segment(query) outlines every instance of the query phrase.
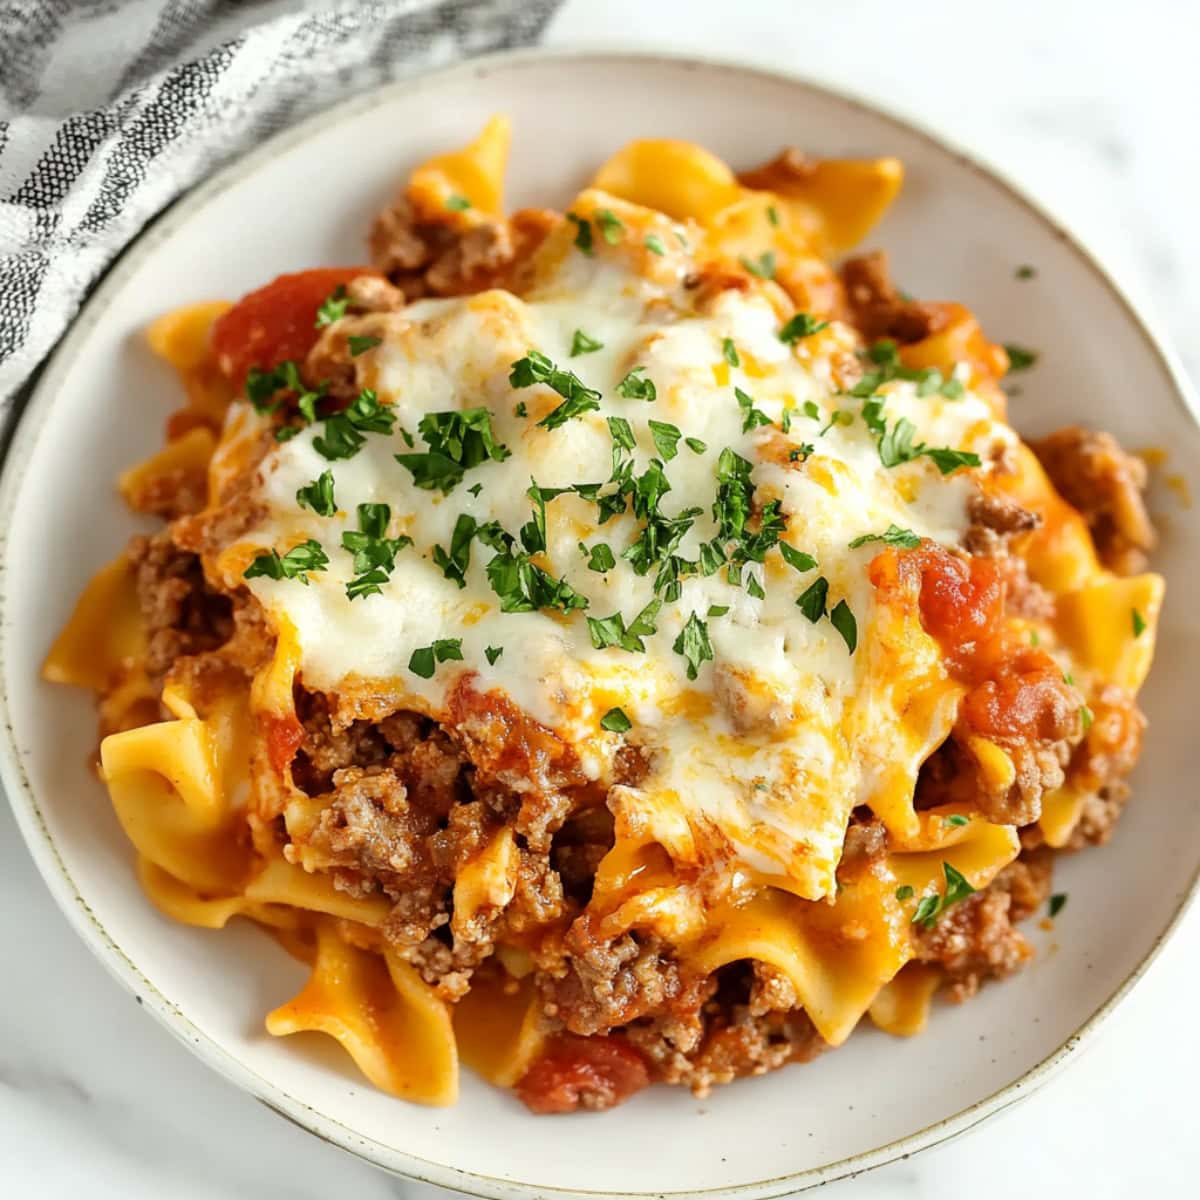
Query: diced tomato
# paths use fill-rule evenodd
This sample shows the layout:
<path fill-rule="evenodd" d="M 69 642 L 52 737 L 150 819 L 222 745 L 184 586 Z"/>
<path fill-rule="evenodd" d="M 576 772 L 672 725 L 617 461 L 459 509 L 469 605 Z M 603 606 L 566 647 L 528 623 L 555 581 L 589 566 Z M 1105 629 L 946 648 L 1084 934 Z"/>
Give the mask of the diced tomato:
<path fill-rule="evenodd" d="M 274 770 L 281 775 L 290 764 L 304 736 L 304 731 L 297 718 L 293 715 L 281 716 L 267 715 L 262 718 L 266 737 L 268 757 Z"/>
<path fill-rule="evenodd" d="M 223 373 L 240 389 L 250 368 L 268 369 L 285 360 L 303 360 L 321 332 L 315 326 L 318 308 L 338 287 L 361 275 L 376 273 L 365 267 L 314 268 L 300 273 L 282 275 L 267 285 L 247 295 L 214 323 L 211 338 L 212 350 Z"/>
<path fill-rule="evenodd" d="M 576 1037 L 563 1036 L 552 1040 L 516 1086 L 517 1095 L 531 1111 L 540 1114 L 572 1112 L 581 1107 L 593 1110 L 607 1109 L 618 1105 L 649 1084 L 650 1075 L 644 1058 L 622 1038 L 610 1036 Z"/>
<path fill-rule="evenodd" d="M 945 654 L 962 673 L 969 673 L 970 660 L 996 631 L 1003 609 L 1004 583 L 994 562 L 981 556 L 965 559 L 954 556 L 932 542 L 926 541 L 919 548 L 909 551 L 890 548 L 877 555 L 870 565 L 868 576 L 873 585 L 883 593 L 919 588 L 919 602 L 922 624 L 926 631 L 940 643 Z"/>

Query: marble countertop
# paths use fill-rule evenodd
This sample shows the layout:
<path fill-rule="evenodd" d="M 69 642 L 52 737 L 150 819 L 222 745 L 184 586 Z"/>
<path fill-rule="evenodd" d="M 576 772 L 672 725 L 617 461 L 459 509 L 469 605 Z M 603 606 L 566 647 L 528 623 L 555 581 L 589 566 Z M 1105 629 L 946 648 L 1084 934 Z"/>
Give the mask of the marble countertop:
<path fill-rule="evenodd" d="M 1126 286 L 1156 312 L 1194 380 L 1200 377 L 1200 227 L 1193 212 L 1200 189 L 1200 143 L 1193 126 L 1200 109 L 1200 76 L 1194 65 L 1200 11 L 1180 0 L 1142 0 L 1135 13 L 1091 0 L 1013 0 L 1001 5 L 958 5 L 922 0 L 903 6 L 872 0 L 817 5 L 774 0 L 568 0 L 547 32 L 549 45 L 621 41 L 746 58 L 840 85 L 936 125 L 1001 167 L 1045 202 L 1098 251 Z M 6 948 L 0 1004 L 0 1196 L 108 1200 L 310 1200 L 428 1196 L 312 1138 L 220 1079 L 142 1013 L 77 940 L 41 883 L 6 808 L 0 809 L 0 939 Z M 998 1200 L 1014 1193 L 1098 1200 L 1141 1192 L 1182 1197 L 1200 1172 L 1191 1076 L 1200 1064 L 1200 1028 L 1193 1011 L 1200 985 L 1200 907 L 1196 908 L 1092 1049 L 1030 1099 L 948 1145 L 825 1190 L 828 1200 L 961 1196 Z"/>

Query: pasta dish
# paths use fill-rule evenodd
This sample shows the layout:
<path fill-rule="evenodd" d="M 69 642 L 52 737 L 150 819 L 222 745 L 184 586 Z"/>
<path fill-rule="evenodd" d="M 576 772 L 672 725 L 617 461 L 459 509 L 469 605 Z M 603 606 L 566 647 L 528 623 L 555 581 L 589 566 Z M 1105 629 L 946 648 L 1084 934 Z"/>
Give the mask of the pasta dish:
<path fill-rule="evenodd" d="M 691 143 L 645 140 L 620 149 L 565 212 L 502 207 L 509 124 L 495 117 L 472 144 L 422 164 L 369 230 L 369 265 L 287 273 L 239 300 L 188 305 L 150 327 L 149 346 L 177 371 L 186 400 L 167 418 L 165 446 L 118 481 L 130 508 L 165 521 L 96 574 L 45 662 L 45 676 L 98 694 L 99 768 L 150 901 L 169 917 L 211 930 L 248 917 L 311 969 L 307 984 L 266 1016 L 269 1034 L 319 1031 L 336 1038 L 375 1086 L 414 1102 L 452 1103 L 462 1062 L 539 1113 L 610 1108 L 653 1081 L 708 1089 L 840 1046 L 864 1016 L 897 1036 L 921 1031 L 935 995 L 959 1002 L 1032 956 L 1018 922 L 1066 902 L 1050 892 L 1053 856 L 1107 841 L 1124 803 L 1145 726 L 1135 698 L 1150 666 L 1164 584 L 1144 568 L 1155 537 L 1142 500 L 1146 468 L 1104 432 L 1073 426 L 1026 444 L 1007 423 L 1002 377 L 1035 355 L 992 343 L 962 304 L 916 300 L 893 283 L 882 252 L 846 257 L 882 216 L 903 182 L 899 161 L 813 159 L 793 150 L 743 175 Z"/>

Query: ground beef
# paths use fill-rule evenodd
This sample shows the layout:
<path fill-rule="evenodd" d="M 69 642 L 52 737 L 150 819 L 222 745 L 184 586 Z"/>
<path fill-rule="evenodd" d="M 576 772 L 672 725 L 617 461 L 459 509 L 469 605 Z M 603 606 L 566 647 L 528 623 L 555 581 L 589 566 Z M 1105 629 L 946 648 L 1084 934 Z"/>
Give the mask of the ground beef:
<path fill-rule="evenodd" d="M 146 663 L 148 674 L 159 681 L 178 658 L 214 650 L 228 640 L 234 629 L 231 600 L 228 596 L 214 591 L 207 585 L 198 556 L 179 548 L 172 539 L 170 530 L 164 530 L 152 536 L 135 535 L 128 544 L 126 553 L 134 568 L 136 591 L 148 641 Z"/>
<path fill-rule="evenodd" d="M 334 789 L 333 798 L 320 817 L 317 834 L 336 854 L 349 854 L 363 873 L 373 879 L 404 876 L 413 866 L 417 858 L 405 787 L 394 771 L 379 767 L 346 767 L 335 771 L 332 778 Z"/>
<path fill-rule="evenodd" d="M 1145 507 L 1143 493 L 1148 478 L 1145 463 L 1124 451 L 1110 434 L 1071 426 L 1029 443 L 1058 491 L 1087 521 L 1103 563 L 1119 574 L 1132 574 L 1144 568 L 1148 551 L 1155 545 L 1155 533 Z"/>
<path fill-rule="evenodd" d="M 844 263 L 841 273 L 852 322 L 869 342 L 886 337 L 902 344 L 917 342 L 939 331 L 945 324 L 947 319 L 944 307 L 904 298 L 891 281 L 887 256 L 882 250 L 851 258 Z"/>
<path fill-rule="evenodd" d="M 1013 923 L 1016 908 L 1012 891 L 1003 886 L 994 886 L 969 896 L 941 915 L 930 930 L 915 926 L 916 960 L 940 965 L 946 977 L 945 995 L 955 1003 L 974 995 L 982 982 L 994 978 L 1002 978 L 1018 970 L 1034 952 Z"/>
<path fill-rule="evenodd" d="M 1052 882 L 1054 854 L 1047 846 L 1023 852 L 1019 858 L 1003 869 L 990 886 L 991 890 L 1008 892 L 1010 899 L 1009 919 L 1013 922 L 1024 921 L 1038 911 L 1046 901 L 1050 893 Z"/>
<path fill-rule="evenodd" d="M 557 221 L 557 215 L 535 210 L 525 210 L 508 219 L 500 218 L 467 225 L 455 221 L 422 219 L 404 195 L 377 216 L 368 238 L 371 261 L 410 301 L 427 295 L 452 296 L 469 294 L 506 284 L 523 260 L 527 259 Z"/>
<path fill-rule="evenodd" d="M 964 547 L 972 554 L 997 557 L 1006 553 L 1011 537 L 1034 530 L 1042 522 L 1039 515 L 1024 508 L 1014 500 L 1004 495 L 977 491 L 971 497 L 968 503 L 969 526 L 963 540 Z"/>
<path fill-rule="evenodd" d="M 680 995 L 683 989 L 679 968 L 656 936 L 629 932 L 612 941 L 598 937 L 594 931 L 595 917 L 586 913 L 573 923 L 565 938 L 564 975 L 542 977 L 543 1011 L 574 1034 L 589 1035 L 619 1026 L 657 1010 Z"/>
<path fill-rule="evenodd" d="M 171 522 L 181 516 L 199 513 L 207 504 L 207 465 L 186 468 L 180 467 L 166 472 L 154 474 L 143 486 L 125 493 L 125 498 L 132 509 L 140 513 L 157 516 Z"/>

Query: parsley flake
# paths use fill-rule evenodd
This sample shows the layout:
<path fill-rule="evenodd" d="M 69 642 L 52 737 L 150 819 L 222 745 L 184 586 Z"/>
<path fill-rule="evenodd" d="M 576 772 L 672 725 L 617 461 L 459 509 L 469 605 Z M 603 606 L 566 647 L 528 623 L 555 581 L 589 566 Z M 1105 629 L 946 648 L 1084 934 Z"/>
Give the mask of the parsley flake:
<path fill-rule="evenodd" d="M 282 557 L 274 548 L 265 554 L 259 554 L 243 572 L 243 578 L 265 577 L 276 580 L 287 579 L 299 579 L 302 584 L 308 585 L 308 573 L 324 571 L 328 565 L 328 558 L 320 543 L 313 539 L 309 539 L 289 549 Z"/>
<path fill-rule="evenodd" d="M 780 219 L 777 209 L 774 205 L 768 205 L 766 209 L 766 213 L 768 221 L 772 227 L 778 227 L 780 223 Z"/>
<path fill-rule="evenodd" d="M 649 419 L 648 425 L 652 435 L 654 443 L 659 453 L 666 462 L 677 456 L 678 451 L 677 446 L 682 435 L 680 429 L 672 424 Z"/>
<path fill-rule="evenodd" d="M 644 243 L 647 249 L 656 255 L 662 256 L 666 253 L 664 244 L 661 239 L 656 233 L 645 236 Z"/>
<path fill-rule="evenodd" d="M 684 443 L 694 454 L 701 455 L 707 451 L 707 444 L 700 439 L 693 437 L 688 437 L 684 439 Z"/>
<path fill-rule="evenodd" d="M 1048 915 L 1052 918 L 1056 917 L 1066 905 L 1068 898 L 1067 893 L 1055 893 L 1050 897 L 1048 905 Z"/>
<path fill-rule="evenodd" d="M 693 611 L 673 644 L 673 650 L 687 661 L 687 676 L 689 680 L 696 680 L 701 663 L 714 660 L 714 653 L 709 638 L 706 624 Z"/>
<path fill-rule="evenodd" d="M 324 328 L 345 316 L 349 301 L 345 285 L 340 283 L 331 294 L 318 307 L 315 322 L 315 328 Z"/>
<path fill-rule="evenodd" d="M 939 916 L 954 904 L 964 900 L 976 890 L 957 869 L 947 862 L 943 861 L 943 872 L 945 880 L 945 888 L 942 894 L 935 893 L 923 896 L 912 918 L 912 923 L 922 925 L 926 930 L 933 929 Z"/>
<path fill-rule="evenodd" d="M 709 606 L 706 616 L 710 618 L 719 617 L 727 614 L 730 610 L 730 606 L 726 605 L 714 605 Z"/>
<path fill-rule="evenodd" d="M 621 708 L 612 708 L 600 719 L 600 727 L 607 731 L 615 733 L 626 733 L 632 728 L 632 722 Z"/>
<path fill-rule="evenodd" d="M 855 617 L 843 598 L 837 604 L 829 615 L 831 622 L 846 643 L 849 653 L 853 654 L 857 644 L 857 625 Z"/>
<path fill-rule="evenodd" d="M 602 235 L 606 243 L 613 246 L 620 241 L 624 225 L 608 208 L 599 210 L 595 214 L 595 219 L 601 230 Z"/>
<path fill-rule="evenodd" d="M 349 349 L 352 357 L 357 357 L 369 350 L 381 345 L 382 339 L 376 336 L 361 336 L 351 335 L 348 339 Z"/>
<path fill-rule="evenodd" d="M 588 554 L 588 569 L 594 572 L 602 574 L 615 568 L 615 558 L 610 546 L 606 543 L 598 543 L 588 551 L 586 547 L 582 547 Z"/>
<path fill-rule="evenodd" d="M 1009 372 L 1015 372 L 1029 369 L 1035 365 L 1039 356 L 1037 352 L 1013 343 L 1005 343 L 1004 347 L 1009 359 Z"/>
<path fill-rule="evenodd" d="M 946 825 L 953 827 L 961 827 L 969 824 L 969 817 L 959 814 L 954 814 L 944 818 Z"/>
<path fill-rule="evenodd" d="M 914 888 L 910 885 L 902 885 L 895 890 L 895 898 L 901 901 L 911 899 L 914 895 Z"/>
<path fill-rule="evenodd" d="M 1018 280 L 1027 280 L 1036 277 L 1036 269 L 1032 265 L 1024 264 L 1017 267 L 1014 274 Z"/>
<path fill-rule="evenodd" d="M 742 255 L 739 260 L 742 266 L 751 274 L 760 278 L 770 280 L 775 278 L 776 264 L 776 258 L 773 251 L 768 250 L 762 253 L 756 261 Z"/>
<path fill-rule="evenodd" d="M 461 194 L 450 194 L 445 201 L 445 208 L 450 211 L 459 212 L 469 210 L 472 206 L 471 201 L 465 196 Z"/>
<path fill-rule="evenodd" d="M 1147 627 L 1147 622 L 1143 616 L 1137 608 L 1131 608 L 1131 617 L 1132 629 L 1134 637 L 1140 637 Z"/>
<path fill-rule="evenodd" d="M 319 515 L 325 517 L 332 517 L 336 511 L 333 477 L 332 471 L 327 469 L 315 480 L 297 490 L 296 497 L 299 507 L 307 507 Z"/>
<path fill-rule="evenodd" d="M 592 227 L 588 220 L 580 217 L 576 214 L 568 212 L 566 217 L 577 226 L 577 230 L 574 244 L 583 254 L 590 256 L 594 253 L 593 244 Z"/>
<path fill-rule="evenodd" d="M 324 432 L 313 439 L 313 448 L 327 460 L 347 459 L 356 455 L 365 443 L 367 433 L 392 433 L 396 417 L 391 408 L 380 404 L 375 392 L 364 388 L 349 407 L 323 419 Z"/>
<path fill-rule="evenodd" d="M 732 338 L 725 337 L 722 342 L 722 352 L 724 360 L 732 367 L 740 367 L 740 357 Z"/>
<path fill-rule="evenodd" d="M 573 372 L 560 369 L 548 357 L 531 349 L 525 357 L 514 362 L 509 377 L 510 386 L 518 389 L 542 383 L 563 397 L 563 402 L 538 423 L 541 428 L 556 429 L 574 417 L 599 409 L 600 392 L 587 387 Z"/>
<path fill-rule="evenodd" d="M 495 440 L 490 412 L 484 407 L 470 409 L 426 414 L 419 422 L 418 430 L 429 448 L 427 452 L 398 454 L 393 457 L 412 474 L 414 486 L 424 489 L 439 489 L 447 495 L 462 481 L 465 471 L 489 460 L 499 462 L 511 457 L 509 449 Z"/>
<path fill-rule="evenodd" d="M 603 349 L 603 343 L 589 336 L 581 330 L 575 329 L 570 350 L 570 357 L 576 357 L 585 354 L 593 353 Z"/>
<path fill-rule="evenodd" d="M 814 568 L 818 565 L 816 559 L 811 555 L 798 550 L 789 544 L 781 541 L 779 545 L 780 552 L 786 562 L 799 572 L 805 572 Z"/>
<path fill-rule="evenodd" d="M 617 394 L 623 398 L 650 401 L 656 400 L 657 396 L 656 388 L 653 382 L 642 374 L 646 369 L 642 366 L 635 366 L 620 382 L 616 388 Z"/>
<path fill-rule="evenodd" d="M 921 538 L 910 530 L 901 528 L 892 523 L 883 534 L 865 534 L 855 538 L 848 544 L 850 549 L 855 549 L 872 542 L 882 542 L 887 545 L 905 549 L 914 549 L 920 546 Z"/>
<path fill-rule="evenodd" d="M 828 589 L 828 580 L 823 576 L 819 576 L 801 595 L 795 602 L 810 622 L 814 624 L 824 616 L 826 612 Z"/>
<path fill-rule="evenodd" d="M 792 344 L 801 339 L 817 333 L 828 327 L 829 321 L 820 321 L 805 312 L 798 312 L 791 317 L 780 330 L 778 335 L 780 340 L 788 344 Z"/>
<path fill-rule="evenodd" d="M 430 646 L 414 650 L 409 661 L 408 668 L 413 674 L 426 679 L 432 678 L 436 668 L 435 664 L 453 660 L 458 662 L 463 659 L 461 638 L 435 640 Z"/>
<path fill-rule="evenodd" d="M 771 419 L 762 412 L 754 407 L 754 398 L 738 387 L 734 388 L 736 400 L 743 415 L 742 432 L 749 432 L 757 427 L 771 425 Z"/>
<path fill-rule="evenodd" d="M 490 646 L 485 647 L 484 653 L 489 665 L 494 665 L 498 659 L 503 655 L 503 647 Z"/>

